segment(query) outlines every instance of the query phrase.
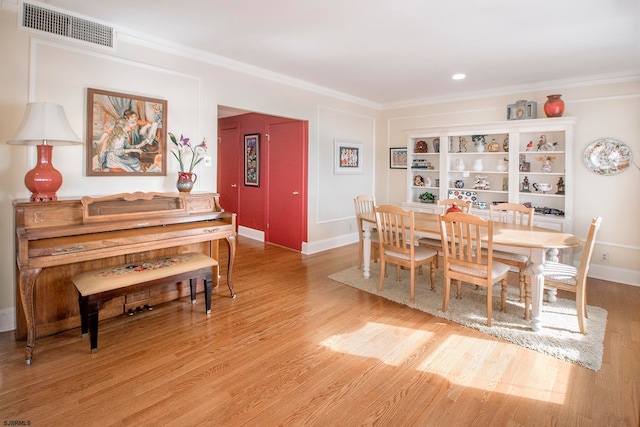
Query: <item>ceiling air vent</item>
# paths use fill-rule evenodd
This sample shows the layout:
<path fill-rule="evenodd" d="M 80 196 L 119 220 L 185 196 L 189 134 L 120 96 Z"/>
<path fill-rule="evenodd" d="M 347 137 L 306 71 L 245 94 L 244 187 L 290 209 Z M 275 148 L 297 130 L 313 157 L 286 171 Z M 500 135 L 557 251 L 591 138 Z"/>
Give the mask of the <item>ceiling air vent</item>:
<path fill-rule="evenodd" d="M 25 2 L 23 5 L 21 24 L 22 27 L 36 30 L 101 46 L 114 49 L 114 30 L 112 27 L 91 21 L 78 17 Z"/>

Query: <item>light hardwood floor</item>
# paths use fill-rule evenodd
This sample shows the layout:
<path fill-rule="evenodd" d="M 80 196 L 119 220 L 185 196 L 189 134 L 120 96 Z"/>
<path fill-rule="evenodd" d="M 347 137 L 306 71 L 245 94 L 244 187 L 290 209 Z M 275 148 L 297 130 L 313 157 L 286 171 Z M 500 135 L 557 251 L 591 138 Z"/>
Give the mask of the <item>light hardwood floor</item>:
<path fill-rule="evenodd" d="M 214 291 L 213 316 L 203 315 L 203 296 L 193 308 L 187 298 L 157 306 L 154 311 L 100 322 L 99 352 L 91 355 L 88 341 L 81 338 L 79 328 L 37 340 L 32 366 L 24 366 L 23 342 L 15 342 L 12 332 L 0 333 L 0 423 L 16 422 L 38 426 L 180 425 L 233 426 L 313 425 L 324 426 L 381 425 L 386 426 L 638 426 L 640 418 L 640 288 L 594 280 L 589 283 L 588 302 L 609 310 L 602 369 L 598 373 L 517 346 L 329 280 L 326 276 L 358 263 L 356 244 L 310 256 L 240 238 L 234 277 L 238 298 L 232 301 L 224 284 Z"/>

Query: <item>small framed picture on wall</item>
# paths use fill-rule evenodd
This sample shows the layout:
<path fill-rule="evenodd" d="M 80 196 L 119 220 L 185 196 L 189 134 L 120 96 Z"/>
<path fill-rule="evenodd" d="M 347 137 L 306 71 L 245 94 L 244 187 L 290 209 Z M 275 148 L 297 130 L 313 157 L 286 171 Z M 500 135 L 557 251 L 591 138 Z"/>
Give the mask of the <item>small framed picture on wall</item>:
<path fill-rule="evenodd" d="M 260 146 L 259 142 L 260 138 L 260 134 L 248 134 L 244 136 L 244 186 L 251 186 L 260 187 Z"/>
<path fill-rule="evenodd" d="M 390 148 L 390 169 L 407 169 L 407 148 L 401 147 L 396 148 Z"/>
<path fill-rule="evenodd" d="M 363 144 L 346 141 L 345 140 L 335 139 L 335 174 L 363 174 Z"/>

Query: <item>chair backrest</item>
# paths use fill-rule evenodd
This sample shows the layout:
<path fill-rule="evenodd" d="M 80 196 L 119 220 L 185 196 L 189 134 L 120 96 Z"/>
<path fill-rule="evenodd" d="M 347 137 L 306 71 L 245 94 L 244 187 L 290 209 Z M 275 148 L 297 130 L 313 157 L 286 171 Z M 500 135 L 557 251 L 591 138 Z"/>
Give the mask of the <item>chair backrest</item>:
<path fill-rule="evenodd" d="M 468 213 L 470 212 L 471 203 L 460 199 L 444 199 L 442 200 L 438 200 L 438 204 L 441 214 L 445 213 L 447 209 L 451 207 L 455 203 L 463 212 Z"/>
<path fill-rule="evenodd" d="M 361 213 L 371 213 L 375 212 L 375 200 L 374 196 L 368 195 L 358 195 L 354 200 L 355 211 L 359 229 L 360 233 L 362 233 L 362 225 L 361 221 L 359 217 Z"/>
<path fill-rule="evenodd" d="M 578 270 L 577 277 L 577 283 L 585 283 L 587 275 L 589 268 L 591 258 L 594 248 L 595 244 L 596 236 L 601 224 L 602 217 L 597 217 L 592 219 L 588 234 L 583 251 L 580 265 Z"/>
<path fill-rule="evenodd" d="M 493 221 L 485 220 L 473 214 L 453 212 L 440 216 L 440 227 L 443 252 L 444 268 L 464 273 L 466 271 L 470 272 L 473 276 L 492 277 L 493 242 Z M 482 251 L 482 246 L 486 245 L 486 251 Z"/>
<path fill-rule="evenodd" d="M 388 250 L 404 254 L 412 259 L 414 258 L 414 212 L 395 205 L 382 205 L 375 208 L 376 216 L 376 223 L 380 245 L 383 251 Z"/>
<path fill-rule="evenodd" d="M 490 207 L 490 217 L 492 221 L 524 225 L 533 226 L 533 220 L 535 211 L 533 207 L 526 207 L 525 205 L 514 203 L 500 203 L 495 205 L 491 204 Z"/>

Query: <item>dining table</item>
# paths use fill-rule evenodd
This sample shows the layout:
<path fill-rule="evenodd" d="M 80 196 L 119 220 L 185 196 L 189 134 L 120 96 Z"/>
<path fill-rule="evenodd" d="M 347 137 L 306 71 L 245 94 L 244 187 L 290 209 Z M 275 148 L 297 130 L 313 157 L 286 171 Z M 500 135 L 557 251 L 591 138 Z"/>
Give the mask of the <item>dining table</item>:
<path fill-rule="evenodd" d="M 499 222 L 493 222 L 493 244 L 494 250 L 501 250 L 528 255 L 530 262 L 527 271 L 531 278 L 531 285 L 530 298 L 527 290 L 525 297 L 525 308 L 531 305 L 530 317 L 530 328 L 536 332 L 542 329 L 541 315 L 544 293 L 544 265 L 548 252 L 556 255 L 559 249 L 577 247 L 583 244 L 582 240 L 573 234 L 542 227 Z M 440 238 L 439 214 L 434 213 L 414 212 L 414 221 L 415 233 L 420 237 Z M 371 232 L 376 226 L 375 212 L 368 212 L 360 215 L 363 227 L 363 274 L 364 278 L 370 278 L 371 246 Z M 550 260 L 557 262 L 557 257 Z"/>

